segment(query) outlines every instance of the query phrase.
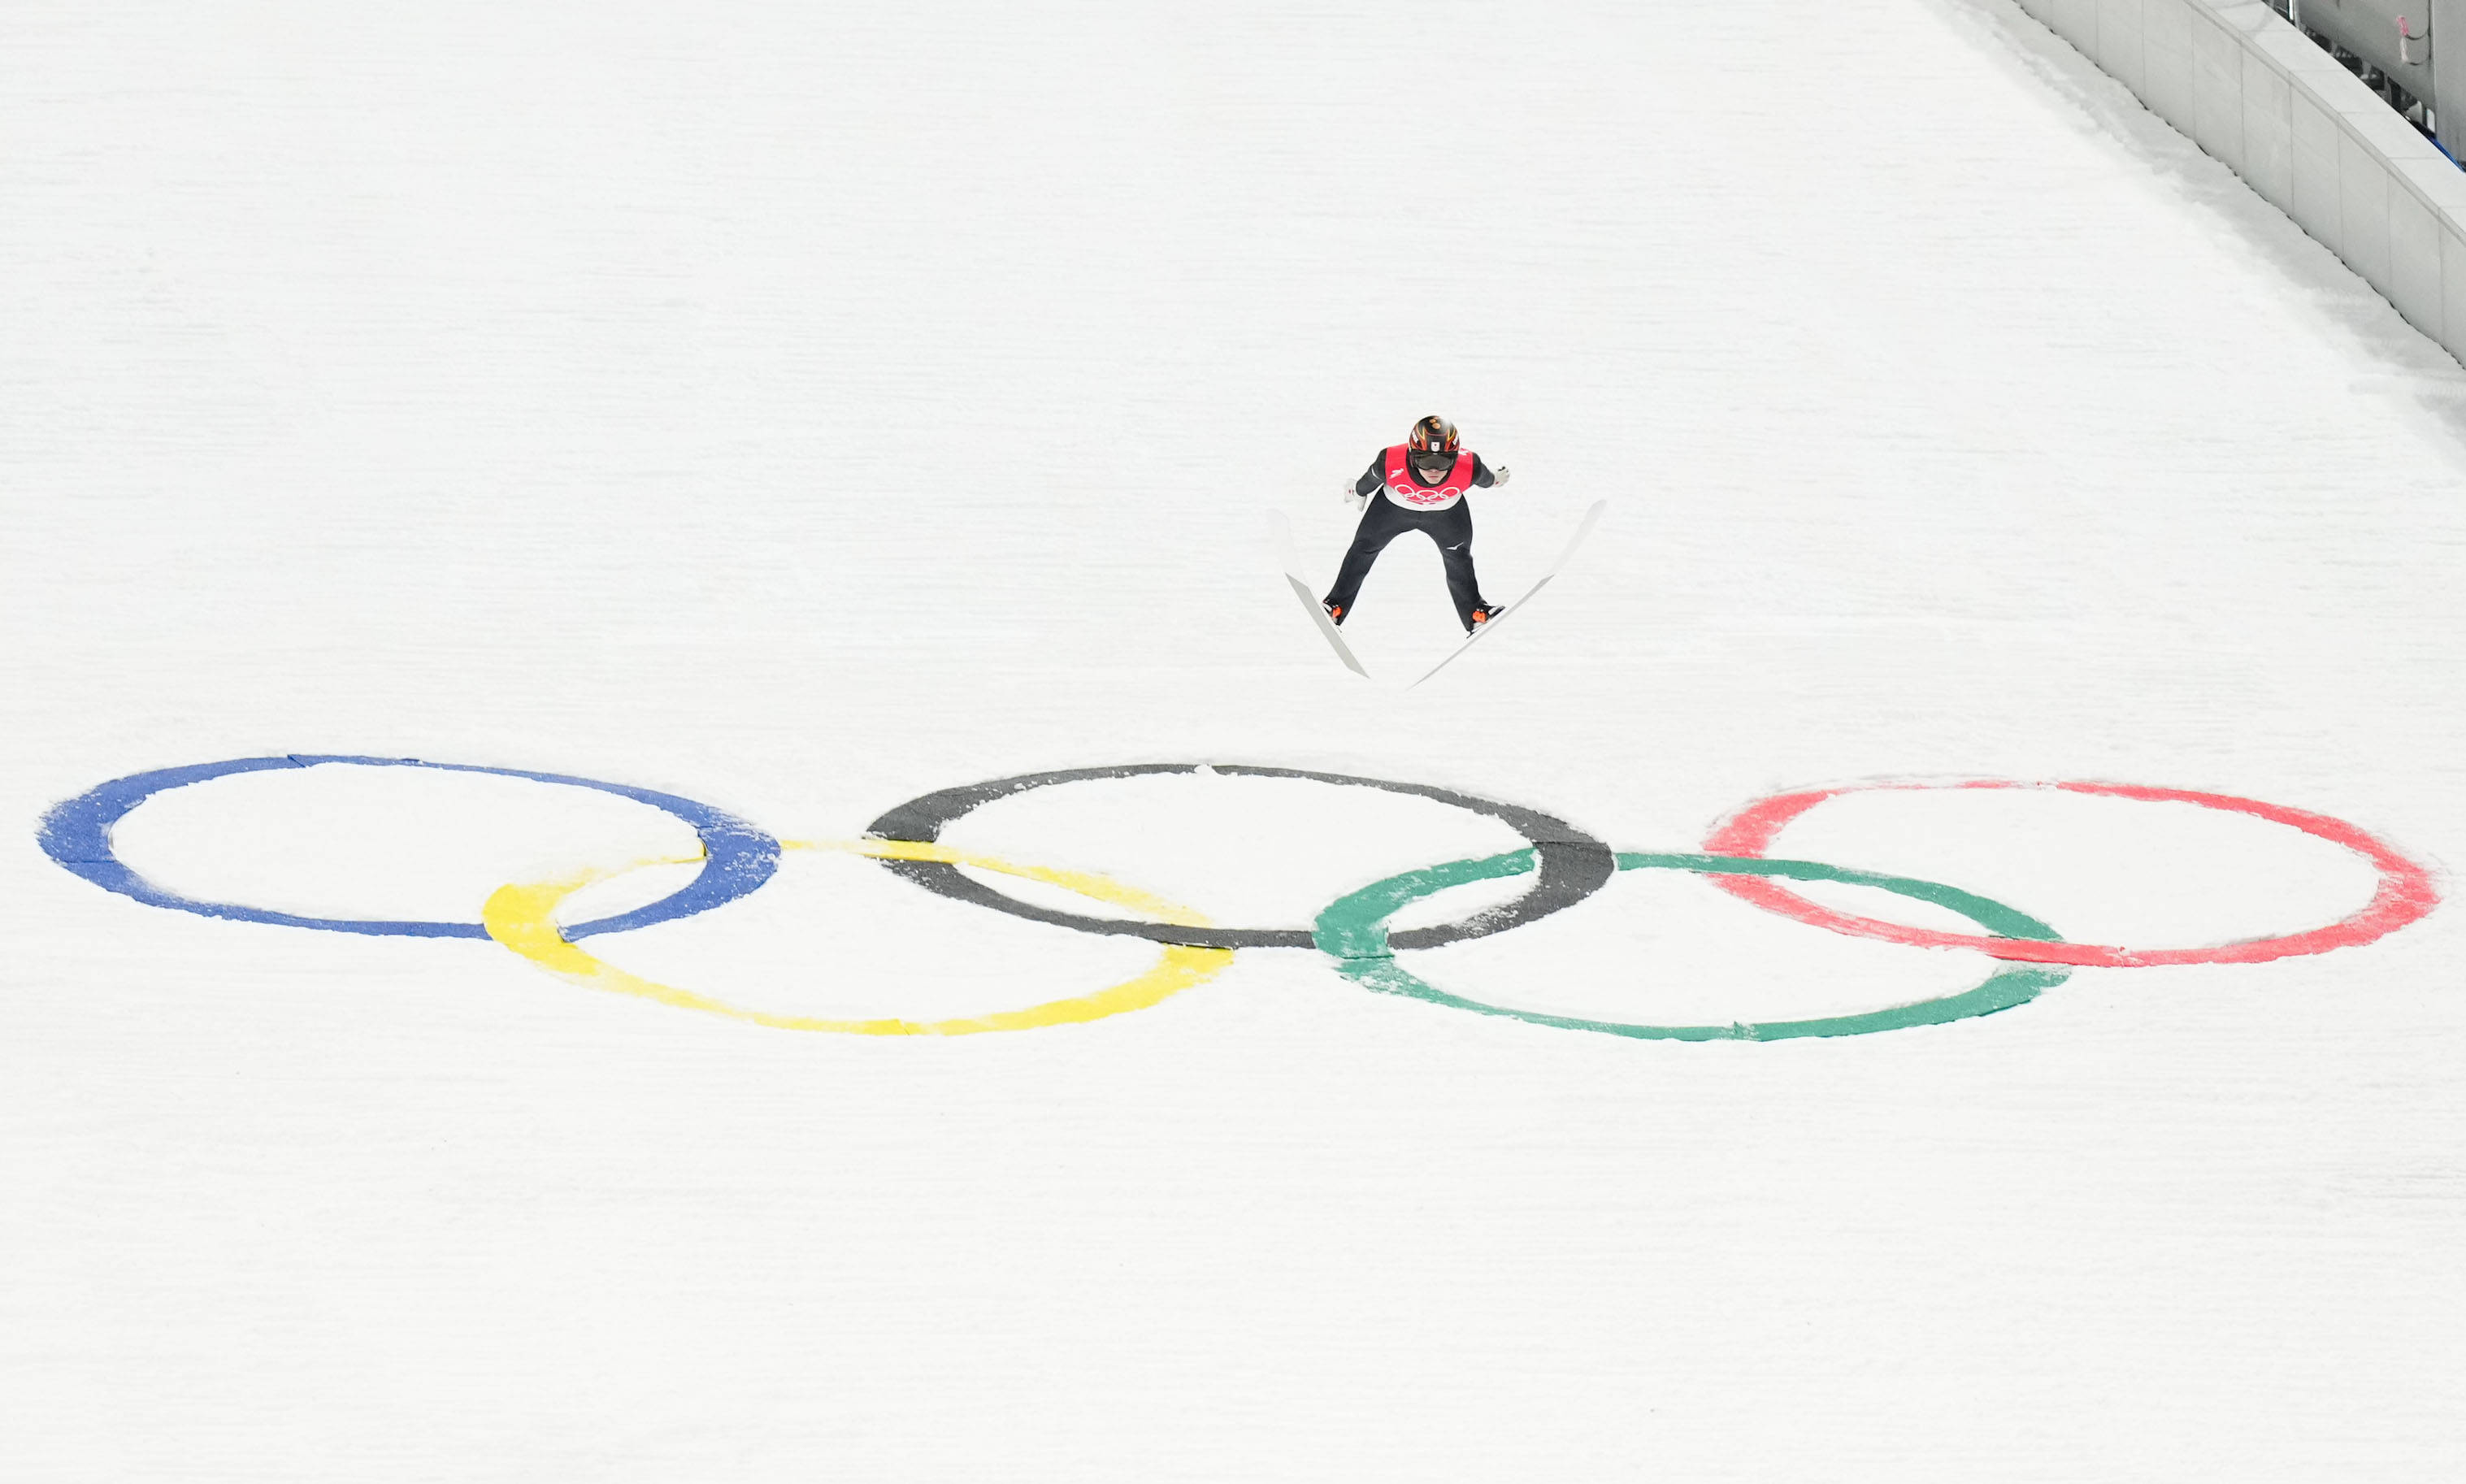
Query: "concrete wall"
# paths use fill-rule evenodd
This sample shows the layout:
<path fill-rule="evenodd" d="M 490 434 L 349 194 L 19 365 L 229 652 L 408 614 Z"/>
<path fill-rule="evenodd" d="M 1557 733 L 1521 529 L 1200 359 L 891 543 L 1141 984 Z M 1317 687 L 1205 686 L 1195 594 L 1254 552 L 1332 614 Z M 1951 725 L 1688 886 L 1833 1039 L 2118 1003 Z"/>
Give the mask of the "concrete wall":
<path fill-rule="evenodd" d="M 2259 0 L 2018 0 L 2024 10 L 2051 28 L 2339 256 L 2416 326 L 2466 363 L 2466 175 L 2351 74 Z"/>

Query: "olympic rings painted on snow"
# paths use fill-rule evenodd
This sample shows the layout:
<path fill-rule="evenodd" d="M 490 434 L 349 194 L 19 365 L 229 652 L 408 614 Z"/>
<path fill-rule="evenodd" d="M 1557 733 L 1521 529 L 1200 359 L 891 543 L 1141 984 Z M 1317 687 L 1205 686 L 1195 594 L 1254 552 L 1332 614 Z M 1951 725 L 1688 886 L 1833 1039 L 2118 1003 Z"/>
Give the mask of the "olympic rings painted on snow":
<path fill-rule="evenodd" d="M 1397 948 L 1431 948 L 1500 933 L 1571 907 L 1601 889 L 1614 871 L 1609 846 L 1561 820 L 1529 809 L 1440 787 L 1287 768 L 1202 763 L 1150 763 L 1024 775 L 922 796 L 882 814 L 865 831 L 870 838 L 934 842 L 953 821 L 984 803 L 1057 784 L 1142 776 L 1206 773 L 1242 776 L 1293 778 L 1426 798 L 1510 825 L 1540 854 L 1539 875 L 1533 889 L 1510 903 L 1478 913 L 1463 922 L 1397 933 Z M 1312 929 L 1194 929 L 1188 926 L 1102 918 L 1046 909 L 1002 894 L 943 865 L 892 859 L 885 863 L 894 872 L 953 899 L 1085 932 L 1140 936 L 1158 941 L 1204 947 L 1311 947 Z"/>
<path fill-rule="evenodd" d="M 109 839 L 114 824 L 146 798 L 167 791 L 226 776 L 276 769 L 339 765 L 415 768 L 506 776 L 598 791 L 651 805 L 691 825 L 702 842 L 704 867 L 690 883 L 665 898 L 625 913 L 564 930 L 570 938 L 637 929 L 710 910 L 758 889 L 775 871 L 780 846 L 773 837 L 739 818 L 705 804 L 657 791 L 560 774 L 403 758 L 328 754 L 287 754 L 160 769 L 114 779 L 48 810 L 37 831 L 41 847 L 61 866 L 109 890 L 159 907 L 235 920 L 363 934 L 486 938 L 482 922 L 357 920 L 308 916 L 235 904 L 196 901 L 148 882 L 118 860 Z"/>
<path fill-rule="evenodd" d="M 1357 890 L 1329 906 L 1316 921 L 1316 940 L 1345 977 L 1372 990 L 1531 1023 L 1641 1039 L 1693 1041 L 1727 1040 L 1760 1041 L 1864 1034 L 1983 1016 L 2023 1004 L 2069 977 L 2069 969 L 2001 969 L 1968 992 L 1847 1016 L 1786 1022 L 1678 1026 L 1609 1022 L 1503 1007 L 1443 992 L 1397 964 L 1384 925 L 1393 913 L 1414 901 L 1469 882 L 1524 874 L 1533 868 L 1533 851 L 1519 851 L 1403 873 Z M 1619 853 L 1618 869 L 1677 869 L 1714 876 L 1783 877 L 1868 886 L 1944 907 L 1969 917 L 2003 939 L 2055 940 L 2055 930 L 2006 906 L 1939 884 L 1806 862 L 1697 854 Z"/>
<path fill-rule="evenodd" d="M 1784 793 L 1751 804 L 1718 825 L 1701 854 L 1620 853 L 1569 823 L 1537 811 L 1433 786 L 1267 766 L 1154 763 L 1029 774 L 930 794 L 884 813 L 859 842 L 785 843 L 731 814 L 672 795 L 558 774 L 399 758 L 299 753 L 162 769 L 115 779 L 48 810 L 37 831 L 41 847 L 65 868 L 110 890 L 154 906 L 233 920 L 360 933 L 491 938 L 539 966 L 582 984 L 773 1027 L 863 1034 L 966 1034 L 1077 1023 L 1147 1007 L 1219 974 L 1241 947 L 1319 948 L 1347 978 L 1375 990 L 1527 1023 L 1644 1039 L 1758 1040 L 1862 1034 L 1981 1016 L 2025 1003 L 2078 968 L 2253 962 L 2364 944 L 2425 916 L 2439 901 L 2432 873 L 2373 835 L 2339 819 L 2232 796 L 2123 784 L 1977 780 L 1949 784 L 1889 782 Z M 607 872 L 498 888 L 477 923 L 341 920 L 189 898 L 142 879 L 113 853 L 112 826 L 148 797 L 229 774 L 326 765 L 431 768 L 592 789 L 650 804 L 694 827 L 703 854 L 657 864 L 703 865 L 686 887 L 642 909 L 565 929 L 552 919 L 559 904 Z M 2365 909 L 2326 928 L 2208 948 L 2141 950 L 2065 942 L 2051 926 L 2006 905 L 1939 883 L 1763 854 L 1788 821 L 1844 792 L 1915 788 L 2050 789 L 2140 800 L 2184 802 L 2270 820 L 2355 851 L 2375 865 L 2380 885 Z M 580 949 L 573 940 L 689 916 L 752 892 L 773 876 L 783 848 L 843 851 L 868 857 L 941 896 L 1086 933 L 1144 937 L 1161 945 L 1160 960 L 1145 974 L 1092 994 L 983 1017 L 930 1022 L 786 1016 L 746 1009 L 638 977 Z M 2035 966 L 2002 968 L 1971 991 L 1839 1017 L 1753 1024 L 1667 1025 L 1588 1020 L 1488 1004 L 1441 991 L 1401 967 L 1395 954 L 1493 934 L 1550 915 L 1598 893 L 1616 870 L 1674 869 L 1695 872 L 1749 903 L 1829 931 L 1919 947 L 1968 949 Z M 1434 799 L 1510 825 L 1529 848 L 1402 873 L 1346 894 L 1304 929 L 1215 928 L 1196 911 L 1100 876 L 973 854 L 939 843 L 939 832 L 981 803 L 1065 782 L 1204 772 L 1364 787 Z M 1984 934 L 1946 933 L 1830 911 L 1781 885 L 1793 879 L 1866 886 L 1950 909 L 1978 923 Z M 1528 874 L 1536 880 L 1525 894 L 1454 923 L 1389 933 L 1387 921 L 1405 905 L 1460 884 Z M 1110 919 L 1051 910 L 1003 894 L 959 873 L 962 865 L 1046 883 L 1146 914 L 1152 921 Z"/>
<path fill-rule="evenodd" d="M 1836 933 L 1914 946 L 1970 948 L 2006 959 L 2076 966 L 2115 967 L 2259 962 L 2355 946 L 2374 940 L 2429 913 L 2439 898 L 2430 872 L 2361 828 L 2332 817 L 2229 795 L 2077 780 L 2038 784 L 2006 780 L 1968 780 L 1949 783 L 1880 782 L 1782 794 L 1753 802 L 1718 826 L 1704 845 L 1711 852 L 1758 858 L 1786 824 L 1819 804 L 1846 793 L 1902 790 L 2007 790 L 2039 788 L 2147 801 L 2174 801 L 2261 818 L 2338 844 L 2369 860 L 2379 874 L 2377 889 L 2365 908 L 2338 923 L 2307 932 L 2201 948 L 2141 949 L 1949 933 L 1850 915 L 1821 906 L 1768 880 L 1737 876 L 1715 877 L 1715 885 L 1754 905 Z"/>
<path fill-rule="evenodd" d="M 641 862 L 619 872 L 587 872 L 558 881 L 503 888 L 491 896 L 482 915 L 489 935 L 524 957 L 577 983 L 780 1029 L 870 1035 L 953 1035 L 1027 1029 L 1090 1021 L 1149 1006 L 1214 977 L 1232 961 L 1233 951 L 1164 944 L 1158 964 L 1134 978 L 1092 994 L 986 1016 L 919 1023 L 894 1019 L 851 1020 L 779 1015 L 736 1007 L 693 992 L 657 983 L 607 963 L 572 944 L 551 918 L 557 904 L 585 886 L 652 865 L 688 862 Z M 782 842 L 785 850 L 844 851 L 880 859 L 961 865 L 1042 882 L 1178 922 L 1200 926 L 1205 920 L 1193 911 L 1094 874 L 1011 864 L 1000 859 L 923 843 L 866 840 L 851 842 Z"/>

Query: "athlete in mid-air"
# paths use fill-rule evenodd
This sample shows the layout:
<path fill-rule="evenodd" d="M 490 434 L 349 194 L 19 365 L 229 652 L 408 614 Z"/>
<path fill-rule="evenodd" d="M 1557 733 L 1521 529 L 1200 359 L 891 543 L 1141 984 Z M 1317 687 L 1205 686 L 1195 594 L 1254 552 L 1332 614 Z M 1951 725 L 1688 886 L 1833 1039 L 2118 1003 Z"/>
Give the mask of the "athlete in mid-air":
<path fill-rule="evenodd" d="M 1500 615 L 1504 607 L 1480 596 L 1471 555 L 1472 519 L 1464 498 L 1470 489 L 1508 483 L 1507 468 L 1491 469 L 1472 452 L 1461 450 L 1456 426 L 1433 415 L 1415 423 L 1406 442 L 1383 450 L 1359 478 L 1346 485 L 1346 499 L 1365 511 L 1334 585 L 1323 600 L 1331 619 L 1340 624 L 1351 612 L 1363 580 L 1385 546 L 1407 529 L 1426 532 L 1441 550 L 1448 591 L 1468 634 Z"/>

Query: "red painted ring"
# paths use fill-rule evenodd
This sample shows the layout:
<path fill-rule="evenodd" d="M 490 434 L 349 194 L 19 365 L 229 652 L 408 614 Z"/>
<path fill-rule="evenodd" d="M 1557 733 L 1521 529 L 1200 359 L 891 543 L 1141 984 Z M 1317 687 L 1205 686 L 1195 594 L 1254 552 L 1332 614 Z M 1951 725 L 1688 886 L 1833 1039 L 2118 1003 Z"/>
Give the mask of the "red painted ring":
<path fill-rule="evenodd" d="M 1835 911 L 1785 888 L 1774 877 L 1709 876 L 1711 884 L 1757 907 L 1841 933 L 1912 946 L 1972 949 L 2002 959 L 2090 967 L 2136 967 L 2181 964 L 2253 963 L 2331 951 L 2371 941 L 2426 916 L 2440 901 L 2431 871 L 2358 826 L 2328 816 L 2223 794 L 2091 781 L 1969 780 L 1950 783 L 1898 782 L 1858 784 L 1777 795 L 1755 801 L 1722 821 L 1703 843 L 1706 853 L 1761 858 L 1784 826 L 1812 808 L 1842 794 L 1887 790 L 1982 789 L 2048 789 L 2148 801 L 2179 801 L 2265 819 L 2340 845 L 2370 860 L 2380 877 L 2374 895 L 2361 911 L 2336 923 L 2306 932 L 2199 948 L 2143 950 L 2063 941 L 2035 941 L 1920 929 Z"/>

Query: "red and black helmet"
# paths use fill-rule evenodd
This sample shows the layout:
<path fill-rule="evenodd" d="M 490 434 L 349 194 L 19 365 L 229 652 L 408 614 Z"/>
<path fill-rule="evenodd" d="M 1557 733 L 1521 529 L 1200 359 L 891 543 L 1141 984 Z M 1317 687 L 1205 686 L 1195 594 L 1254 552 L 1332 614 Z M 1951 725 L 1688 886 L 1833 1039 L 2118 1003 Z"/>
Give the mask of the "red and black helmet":
<path fill-rule="evenodd" d="M 1440 416 L 1433 415 L 1422 418 L 1413 427 L 1407 440 L 1409 451 L 1455 455 L 1459 449 L 1459 432 L 1454 424 Z"/>

